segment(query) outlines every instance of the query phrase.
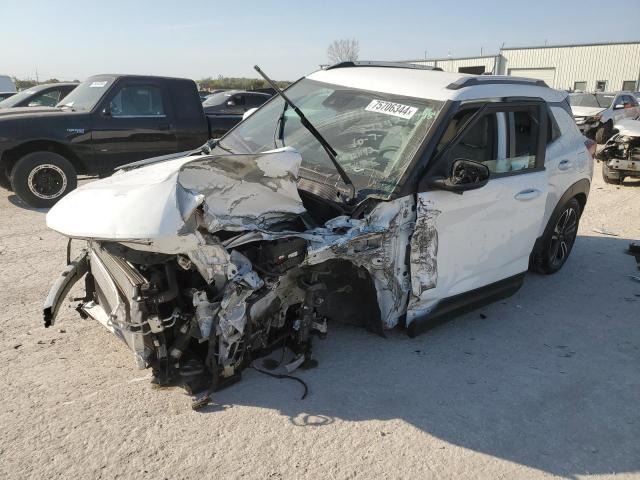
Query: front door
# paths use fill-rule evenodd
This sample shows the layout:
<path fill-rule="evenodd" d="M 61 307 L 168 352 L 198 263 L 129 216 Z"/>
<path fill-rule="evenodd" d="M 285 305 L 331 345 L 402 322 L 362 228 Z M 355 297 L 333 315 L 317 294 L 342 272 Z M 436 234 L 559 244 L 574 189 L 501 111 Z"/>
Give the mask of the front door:
<path fill-rule="evenodd" d="M 498 103 L 480 109 L 476 106 L 461 109 L 452 119 L 440 142 L 441 153 L 435 157 L 436 164 L 428 171 L 447 171 L 454 160 L 465 159 L 485 163 L 491 172 L 488 183 L 480 188 L 459 193 L 432 189 L 418 193 L 416 227 L 411 243 L 410 261 L 412 294 L 408 309 L 407 324 L 420 317 L 428 316 L 440 301 L 490 285 L 526 271 L 534 243 L 541 229 L 548 189 L 548 178 L 544 166 L 547 116 L 543 103 L 532 102 Z"/>
<path fill-rule="evenodd" d="M 157 156 L 177 152 L 176 128 L 172 123 L 172 111 L 163 84 L 148 81 L 142 82 L 130 81 L 117 86 L 95 115 L 92 138 L 96 163 L 101 171 L 109 171 L 120 165 Z"/>

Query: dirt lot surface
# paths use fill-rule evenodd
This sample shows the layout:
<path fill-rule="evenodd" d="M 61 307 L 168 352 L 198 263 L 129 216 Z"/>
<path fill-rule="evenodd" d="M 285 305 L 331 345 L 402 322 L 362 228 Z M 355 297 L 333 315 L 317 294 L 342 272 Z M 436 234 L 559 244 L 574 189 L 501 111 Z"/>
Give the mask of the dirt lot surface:
<path fill-rule="evenodd" d="M 79 318 L 70 305 L 53 329 L 42 328 L 41 303 L 65 261 L 65 238 L 45 228 L 45 212 L 27 209 L 11 193 L 0 189 L 0 375 L 2 381 L 0 417 L 0 479 L 50 478 L 191 478 L 518 478 L 606 476 L 615 473 L 640 479 L 640 284 L 628 277 L 639 274 L 633 257 L 623 253 L 630 240 L 640 240 L 640 183 L 618 187 L 603 184 L 597 164 L 592 191 L 572 256 L 562 271 L 549 277 L 530 274 L 517 295 L 461 317 L 412 340 L 398 331 L 384 339 L 355 328 L 332 326 L 326 340 L 314 343 L 319 367 L 299 374 L 310 386 L 309 398 L 300 401 L 301 385 L 246 371 L 242 382 L 216 395 L 217 404 L 197 413 L 190 409 L 190 398 L 178 389 L 152 390 L 148 371 L 136 370 L 129 350 L 99 325 Z M 619 236 L 604 236 L 592 230 L 603 227 Z"/>

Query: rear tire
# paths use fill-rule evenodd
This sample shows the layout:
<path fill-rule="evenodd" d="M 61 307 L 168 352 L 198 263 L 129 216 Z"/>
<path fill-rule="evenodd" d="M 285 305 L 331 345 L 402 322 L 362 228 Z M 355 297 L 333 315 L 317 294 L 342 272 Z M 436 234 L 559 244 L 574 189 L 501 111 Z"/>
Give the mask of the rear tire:
<path fill-rule="evenodd" d="M 66 194 L 77 187 L 77 175 L 73 166 L 65 157 L 52 152 L 40 151 L 30 153 L 22 157 L 14 166 L 11 173 L 11 183 L 14 191 L 18 197 L 32 207 L 39 208 L 47 208 L 51 207 Z"/>
<path fill-rule="evenodd" d="M 610 120 L 603 125 L 599 128 L 598 128 L 596 132 L 595 139 L 598 144 L 603 144 L 607 142 L 611 137 L 613 128 Z"/>
<path fill-rule="evenodd" d="M 560 270 L 568 258 L 572 250 L 577 234 L 581 212 L 580 204 L 576 198 L 570 198 L 561 208 L 556 210 L 550 219 L 543 235 L 540 249 L 532 254 L 531 265 L 531 269 L 539 273 L 546 274 L 553 274 Z"/>
<path fill-rule="evenodd" d="M 602 165 L 602 176 L 605 183 L 610 184 L 614 184 L 618 185 L 622 183 L 624 177 L 619 174 L 614 172 L 604 163 Z"/>

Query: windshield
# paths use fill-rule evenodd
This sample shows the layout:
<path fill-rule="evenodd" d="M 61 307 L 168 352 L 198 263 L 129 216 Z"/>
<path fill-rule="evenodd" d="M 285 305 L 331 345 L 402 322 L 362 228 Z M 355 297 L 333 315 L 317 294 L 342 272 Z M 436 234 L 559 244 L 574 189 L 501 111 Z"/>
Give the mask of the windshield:
<path fill-rule="evenodd" d="M 11 108 L 19 104 L 19 103 L 37 93 L 37 90 L 31 89 L 25 90 L 15 94 L 8 98 L 0 102 L 0 108 Z"/>
<path fill-rule="evenodd" d="M 361 90 L 304 79 L 287 89 L 287 94 L 328 142 L 337 151 L 337 160 L 354 183 L 359 196 L 370 194 L 387 197 L 392 193 L 442 107 L 443 102 Z M 279 95 L 240 124 L 220 141 L 214 153 L 257 153 L 285 146 L 293 146 L 302 156 L 301 177 L 336 186 L 341 180 L 326 152 L 315 137 L 303 126 L 295 112 L 285 106 L 283 99 Z"/>
<path fill-rule="evenodd" d="M 571 106 L 591 107 L 600 108 L 608 108 L 611 104 L 615 96 L 610 94 L 601 94 L 599 93 L 595 94 L 589 93 L 584 94 L 573 94 L 569 95 L 569 102 Z"/>
<path fill-rule="evenodd" d="M 69 107 L 77 111 L 90 111 L 100 100 L 114 81 L 116 77 L 93 77 L 88 80 L 80 84 L 57 105 L 59 107 Z"/>

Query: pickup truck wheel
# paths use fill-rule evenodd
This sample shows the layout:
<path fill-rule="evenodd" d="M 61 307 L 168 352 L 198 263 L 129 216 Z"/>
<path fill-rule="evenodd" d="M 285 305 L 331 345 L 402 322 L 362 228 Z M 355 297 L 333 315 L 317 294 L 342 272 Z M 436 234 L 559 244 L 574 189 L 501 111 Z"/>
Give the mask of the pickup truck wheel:
<path fill-rule="evenodd" d="M 603 125 L 599 128 L 598 128 L 596 132 L 595 139 L 598 144 L 603 144 L 607 142 L 612 135 L 613 126 L 610 120 Z"/>
<path fill-rule="evenodd" d="M 14 192 L 30 206 L 38 208 L 48 208 L 52 206 L 66 194 L 77 187 L 77 176 L 73 165 L 65 158 L 55 153 L 42 151 L 27 154 L 16 163 L 11 172 L 11 181 Z"/>
<path fill-rule="evenodd" d="M 545 274 L 553 274 L 560 270 L 570 255 L 572 248 L 576 238 L 581 212 L 580 204 L 575 197 L 569 200 L 559 209 L 551 217 L 543 235 L 540 251 L 534 253 L 531 264 L 532 270 Z"/>
<path fill-rule="evenodd" d="M 611 170 L 604 162 L 602 165 L 602 176 L 605 183 L 610 184 L 614 184 L 618 185 L 622 183 L 623 178 L 620 174 L 616 172 Z"/>

